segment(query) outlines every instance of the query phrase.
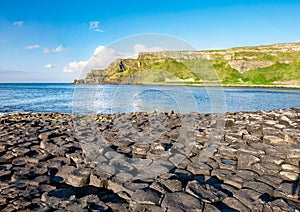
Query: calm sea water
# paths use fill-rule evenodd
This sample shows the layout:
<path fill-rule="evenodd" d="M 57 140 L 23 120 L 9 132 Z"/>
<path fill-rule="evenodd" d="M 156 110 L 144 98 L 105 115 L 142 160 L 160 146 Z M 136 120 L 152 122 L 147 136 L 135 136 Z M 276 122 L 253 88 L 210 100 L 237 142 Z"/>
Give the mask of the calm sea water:
<path fill-rule="evenodd" d="M 235 111 L 248 111 L 265 110 L 289 108 L 300 108 L 300 89 L 264 88 L 209 88 L 178 86 L 148 86 L 116 85 L 78 85 L 59 83 L 2 83 L 0 86 L 0 114 L 23 112 L 49 112 L 72 113 L 106 113 L 119 112 L 142 111 L 168 111 L 172 110 L 184 113 L 195 111 L 203 113 Z"/>

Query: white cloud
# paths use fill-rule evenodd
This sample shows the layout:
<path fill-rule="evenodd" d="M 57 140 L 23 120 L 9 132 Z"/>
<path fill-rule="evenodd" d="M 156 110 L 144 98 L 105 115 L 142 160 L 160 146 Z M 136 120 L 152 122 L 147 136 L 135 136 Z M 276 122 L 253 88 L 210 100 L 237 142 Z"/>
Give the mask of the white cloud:
<path fill-rule="evenodd" d="M 88 62 L 89 61 L 80 61 L 78 62 L 74 61 L 70 63 L 68 63 L 70 64 L 64 67 L 64 72 L 79 72 L 83 71 L 86 66 Z"/>
<path fill-rule="evenodd" d="M 98 21 L 91 21 L 93 22 L 89 22 L 89 29 L 90 29 L 96 32 L 103 32 L 105 31 L 99 28 L 100 24 L 100 22 Z"/>
<path fill-rule="evenodd" d="M 28 50 L 40 48 L 40 46 L 36 44 L 32 45 L 30 45 L 25 47 L 25 49 L 30 49 Z"/>
<path fill-rule="evenodd" d="M 91 29 L 95 29 L 99 28 L 99 26 L 100 22 L 98 21 L 91 21 L 93 22 L 89 22 L 89 28 Z"/>
<path fill-rule="evenodd" d="M 55 53 L 63 51 L 64 49 L 62 45 L 60 45 L 53 50 L 51 51 Z"/>
<path fill-rule="evenodd" d="M 159 47 L 146 48 L 144 45 L 140 44 L 136 44 L 133 48 L 133 52 L 120 53 L 114 50 L 115 49 L 108 48 L 102 45 L 97 47 L 94 51 L 93 56 L 92 56 L 87 60 L 78 62 L 74 61 L 70 63 L 66 66 L 64 68 L 64 72 L 79 72 L 88 71 L 92 69 L 103 69 L 107 68 L 109 64 L 116 60 L 118 58 L 136 58 L 140 52 L 152 52 L 163 51 L 163 48 Z"/>
<path fill-rule="evenodd" d="M 48 48 L 44 48 L 44 53 L 47 54 L 51 53 L 52 51 Z"/>
<path fill-rule="evenodd" d="M 61 45 L 60 45 L 58 46 L 54 49 L 52 49 L 52 50 L 48 48 L 44 48 L 44 52 L 45 54 L 54 53 L 58 53 L 68 49 L 65 48 Z"/>
<path fill-rule="evenodd" d="M 44 68 L 49 69 L 56 67 L 55 66 L 51 64 L 46 64 L 44 67 Z"/>
<path fill-rule="evenodd" d="M 104 32 L 104 30 L 100 29 L 96 29 L 93 31 L 98 32 Z"/>
<path fill-rule="evenodd" d="M 80 61 L 78 62 L 74 61 L 70 63 L 66 66 L 64 68 L 64 72 L 78 72 L 87 71 L 93 69 L 103 69 L 105 68 L 117 58 L 120 57 L 117 53 L 117 52 L 110 48 L 106 48 L 105 46 L 98 46 L 95 50 L 93 56 L 91 56 L 88 60 L 84 61 Z"/>
<path fill-rule="evenodd" d="M 12 23 L 14 24 L 12 25 L 20 27 L 24 24 L 24 21 L 16 21 Z"/>

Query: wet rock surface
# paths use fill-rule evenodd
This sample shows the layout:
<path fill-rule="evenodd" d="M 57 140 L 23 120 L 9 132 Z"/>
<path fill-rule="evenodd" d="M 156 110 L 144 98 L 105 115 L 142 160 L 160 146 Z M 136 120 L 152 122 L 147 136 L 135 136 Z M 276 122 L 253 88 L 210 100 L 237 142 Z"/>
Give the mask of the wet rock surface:
<path fill-rule="evenodd" d="M 191 113 L 187 114 L 161 113 L 157 112 L 145 113 L 139 112 L 127 114 L 123 113 L 79 116 L 52 113 L 48 114 L 18 114 L 0 117 L 0 211 L 7 211 L 300 211 L 300 109 L 283 109 L 285 110 L 229 113 L 224 115 Z"/>

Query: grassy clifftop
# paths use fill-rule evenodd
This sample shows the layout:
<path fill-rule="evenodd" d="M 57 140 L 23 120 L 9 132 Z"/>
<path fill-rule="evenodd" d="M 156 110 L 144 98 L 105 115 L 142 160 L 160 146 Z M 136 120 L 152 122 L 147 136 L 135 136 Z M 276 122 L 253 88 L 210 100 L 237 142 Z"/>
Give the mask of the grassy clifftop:
<path fill-rule="evenodd" d="M 266 46 L 246 47 L 233 48 L 224 50 L 188 51 L 174 52 L 164 52 L 142 53 L 135 59 L 130 58 L 122 60 L 125 66 L 125 70 L 121 72 L 119 67 L 120 59 L 118 59 L 112 63 L 104 70 L 91 70 L 87 75 L 85 79 L 75 81 L 75 83 L 90 83 L 139 84 L 159 83 L 194 84 L 216 84 L 249 86 L 253 85 L 288 86 L 300 86 L 300 43 L 290 43 L 288 44 L 278 44 Z"/>

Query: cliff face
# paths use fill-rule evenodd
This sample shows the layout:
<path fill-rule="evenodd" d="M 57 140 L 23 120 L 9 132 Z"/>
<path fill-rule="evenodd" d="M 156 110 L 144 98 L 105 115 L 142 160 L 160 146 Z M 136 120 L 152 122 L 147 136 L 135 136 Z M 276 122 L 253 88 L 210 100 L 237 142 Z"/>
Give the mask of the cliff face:
<path fill-rule="evenodd" d="M 278 44 L 267 46 L 250 47 L 234 48 L 226 50 L 221 51 L 209 52 L 203 52 L 203 54 L 207 56 L 207 59 L 213 59 L 211 60 L 219 59 L 227 61 L 230 66 L 235 69 L 242 73 L 251 70 L 259 68 L 263 68 L 271 66 L 277 63 L 283 63 L 288 64 L 299 60 L 300 47 L 300 43 L 294 43 L 292 44 Z"/>
<path fill-rule="evenodd" d="M 191 83 L 200 84 L 204 82 L 214 82 L 218 81 L 224 84 L 253 85 L 300 85 L 300 43 L 290 43 L 288 44 L 277 44 L 265 46 L 247 47 L 241 47 L 222 50 L 217 50 L 165 52 L 140 53 L 137 59 L 127 59 L 123 60 L 126 68 L 124 72 L 120 72 L 119 67 L 120 61 L 119 59 L 109 65 L 107 69 L 103 70 L 93 70 L 88 73 L 85 79 L 77 81 L 77 83 L 92 83 L 96 84 L 107 83 L 168 83 L 176 82 L 181 83 Z"/>

